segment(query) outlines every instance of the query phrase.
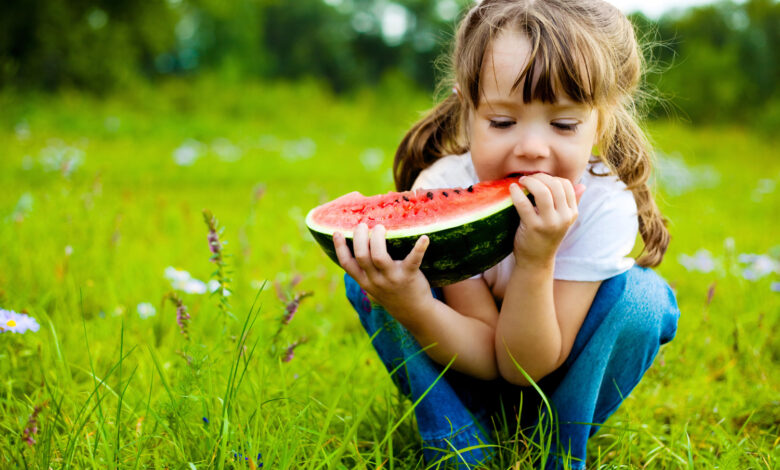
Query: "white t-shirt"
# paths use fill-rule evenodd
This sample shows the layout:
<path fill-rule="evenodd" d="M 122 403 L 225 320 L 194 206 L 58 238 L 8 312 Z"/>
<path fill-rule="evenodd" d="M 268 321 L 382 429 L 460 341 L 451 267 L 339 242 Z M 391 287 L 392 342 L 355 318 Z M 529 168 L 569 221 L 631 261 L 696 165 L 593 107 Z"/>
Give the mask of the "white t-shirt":
<path fill-rule="evenodd" d="M 634 245 L 638 231 L 637 207 L 633 195 L 616 176 L 595 176 L 586 170 L 579 182 L 587 186 L 578 205 L 578 217 L 561 242 L 556 255 L 554 273 L 554 279 L 578 281 L 601 281 L 625 272 L 634 265 L 634 261 L 629 255 Z M 421 172 L 415 181 L 412 189 L 431 189 L 449 187 L 466 187 L 479 181 L 471 160 L 470 153 L 443 157 Z M 510 255 L 481 275 L 487 283 L 495 297 L 502 298 L 515 262 L 514 255 Z M 601 162 L 589 165 L 598 174 L 608 173 L 607 169 Z"/>

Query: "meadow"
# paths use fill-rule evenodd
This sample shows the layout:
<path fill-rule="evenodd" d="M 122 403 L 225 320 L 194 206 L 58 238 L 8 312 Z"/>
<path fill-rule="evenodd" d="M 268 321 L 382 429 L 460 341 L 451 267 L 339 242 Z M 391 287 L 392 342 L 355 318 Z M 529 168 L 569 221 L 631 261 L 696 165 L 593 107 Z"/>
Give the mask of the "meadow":
<path fill-rule="evenodd" d="M 312 82 L 248 84 L 202 79 L 195 82 L 171 81 L 99 97 L 69 91 L 53 95 L 0 91 L 0 308 L 35 317 L 41 329 L 24 333 L 0 332 L 0 468 L 424 468 L 411 405 L 396 391 L 344 295 L 341 270 L 320 252 L 302 221 L 309 208 L 352 190 L 372 194 L 392 190 L 391 159 L 404 130 L 430 105 L 430 98 L 390 79 L 374 89 L 338 98 Z M 738 127 L 694 127 L 679 118 L 648 125 L 658 153 L 658 203 L 668 219 L 673 241 L 658 272 L 674 287 L 682 314 L 676 339 L 664 346 L 643 381 L 589 443 L 589 468 L 777 468 L 780 461 L 780 198 L 777 138 Z M 534 454 L 523 441 L 502 442 L 497 467 L 530 468 Z M 224 245 L 218 254 L 211 252 L 204 208 L 216 217 L 213 234 Z"/>

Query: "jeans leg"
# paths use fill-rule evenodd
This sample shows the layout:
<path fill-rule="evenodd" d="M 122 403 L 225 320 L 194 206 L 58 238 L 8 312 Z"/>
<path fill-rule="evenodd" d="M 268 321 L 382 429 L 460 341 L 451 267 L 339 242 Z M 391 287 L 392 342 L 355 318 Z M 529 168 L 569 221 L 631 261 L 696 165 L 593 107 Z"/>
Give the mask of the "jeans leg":
<path fill-rule="evenodd" d="M 671 340 L 675 334 L 680 313 L 671 288 L 650 269 L 635 267 L 625 273 L 603 282 L 566 362 L 553 376 L 561 380 L 548 397 L 557 415 L 559 444 L 554 449 L 571 455 L 571 468 L 577 469 L 585 467 L 587 439 L 592 436 L 634 388 L 652 363 L 661 345 Z M 562 468 L 560 459 L 553 458 L 547 468 Z"/>
<path fill-rule="evenodd" d="M 552 456 L 559 451 L 571 454 L 570 466 L 575 469 L 584 468 L 587 441 L 633 389 L 651 364 L 660 346 L 674 338 L 679 314 L 675 298 L 667 284 L 651 270 L 635 267 L 627 272 L 603 282 L 579 332 L 569 356 L 563 366 L 539 382 L 552 407 L 559 429 L 553 441 Z M 424 455 L 427 462 L 434 462 L 451 450 L 492 443 L 490 417 L 500 413 L 501 402 L 510 406 L 519 403 L 518 397 L 523 396 L 522 424 L 535 423 L 540 402 L 538 394 L 531 388 L 513 387 L 501 380 L 490 382 L 480 381 L 454 371 L 442 372 L 443 368 L 428 358 L 414 338 L 380 306 L 371 303 L 355 281 L 345 275 L 347 296 L 357 312 L 379 355 L 399 389 L 414 402 L 420 400 L 415 409 L 419 430 L 425 447 Z M 488 448 L 479 448 L 460 454 L 470 465 L 484 460 L 491 454 Z M 550 458 L 548 468 L 562 467 L 560 459 Z"/>
<path fill-rule="evenodd" d="M 486 383 L 451 370 L 446 370 L 428 357 L 414 337 L 382 307 L 369 301 L 365 293 L 351 277 L 344 275 L 347 297 L 359 315 L 361 323 L 372 340 L 373 345 L 396 385 L 415 405 L 415 412 L 419 432 L 423 441 L 423 454 L 427 463 L 435 462 L 454 450 L 460 451 L 460 456 L 451 456 L 445 466 L 458 466 L 465 463 L 472 465 L 485 460 L 491 453 L 487 447 L 464 450 L 476 446 L 492 443 L 487 426 L 488 409 L 471 396 L 470 391 L 484 389 Z"/>

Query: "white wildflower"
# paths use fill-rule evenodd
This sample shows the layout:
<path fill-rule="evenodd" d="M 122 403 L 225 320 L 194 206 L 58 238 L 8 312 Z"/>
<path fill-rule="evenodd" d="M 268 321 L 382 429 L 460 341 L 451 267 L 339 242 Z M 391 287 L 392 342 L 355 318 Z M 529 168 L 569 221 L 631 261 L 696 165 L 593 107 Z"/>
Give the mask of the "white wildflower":
<path fill-rule="evenodd" d="M 137 305 L 137 311 L 141 319 L 147 319 L 153 317 L 157 313 L 155 307 L 151 303 L 147 302 L 142 302 Z"/>
<path fill-rule="evenodd" d="M 767 255 L 749 254 L 740 254 L 738 257 L 738 262 L 749 265 L 743 270 L 743 277 L 748 280 L 754 281 L 764 277 L 772 273 L 780 273 L 780 262 Z"/>
<path fill-rule="evenodd" d="M 370 148 L 363 151 L 359 157 L 359 159 L 364 168 L 369 171 L 374 171 L 380 168 L 383 162 L 384 158 L 384 154 L 382 150 L 377 148 Z"/>
<path fill-rule="evenodd" d="M 180 166 L 190 166 L 195 163 L 196 160 L 202 156 L 204 149 L 204 145 L 199 141 L 192 139 L 188 139 L 174 150 L 172 156 L 176 164 Z"/>
<path fill-rule="evenodd" d="M 716 267 L 716 261 L 708 250 L 704 249 L 700 249 L 692 256 L 684 254 L 681 254 L 678 258 L 679 263 L 689 271 L 696 271 L 704 273 L 712 272 Z"/>

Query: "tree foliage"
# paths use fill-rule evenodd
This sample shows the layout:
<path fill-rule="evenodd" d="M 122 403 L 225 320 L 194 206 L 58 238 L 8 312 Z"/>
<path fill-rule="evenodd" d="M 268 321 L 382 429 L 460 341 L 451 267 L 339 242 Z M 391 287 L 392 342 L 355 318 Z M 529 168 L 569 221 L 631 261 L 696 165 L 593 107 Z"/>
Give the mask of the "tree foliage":
<path fill-rule="evenodd" d="M 681 14 L 667 15 L 654 22 L 639 14 L 631 15 L 640 35 L 649 40 L 649 63 L 654 71 L 649 78 L 649 85 L 662 97 L 653 109 L 653 115 L 663 114 L 663 104 L 670 104 L 672 113 L 681 115 L 696 123 L 733 122 L 762 125 L 768 129 L 780 127 L 780 94 L 777 88 L 780 76 L 780 3 L 770 0 L 751 0 L 743 4 L 724 2 L 690 9 Z"/>
<path fill-rule="evenodd" d="M 0 86 L 52 90 L 70 86 L 102 93 L 129 85 L 138 80 L 154 80 L 171 75 L 192 75 L 212 70 L 231 80 L 312 78 L 330 85 L 336 91 L 348 91 L 377 83 L 389 71 L 399 72 L 421 86 L 432 90 L 437 78 L 436 59 L 447 50 L 457 18 L 471 4 L 470 0 L 159 0 L 136 1 L 124 0 L 30 0 L 0 2 Z M 759 123 L 772 129 L 780 125 L 780 95 L 777 90 L 780 58 L 780 4 L 773 0 L 751 0 L 738 4 L 727 1 L 669 14 L 655 21 L 640 14 L 630 15 L 642 37 L 650 40 L 649 62 L 655 71 L 648 79 L 649 88 L 658 91 L 663 100 L 651 108 L 654 116 L 661 116 L 666 108 L 695 122 L 732 121 Z"/>

